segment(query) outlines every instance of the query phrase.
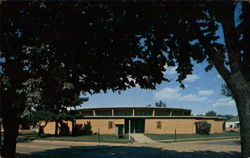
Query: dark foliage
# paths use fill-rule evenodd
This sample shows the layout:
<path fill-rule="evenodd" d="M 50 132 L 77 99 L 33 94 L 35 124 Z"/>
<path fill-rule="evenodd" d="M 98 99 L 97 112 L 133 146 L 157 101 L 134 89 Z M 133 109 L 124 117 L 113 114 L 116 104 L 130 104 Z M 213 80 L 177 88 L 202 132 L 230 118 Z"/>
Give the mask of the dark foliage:
<path fill-rule="evenodd" d="M 211 128 L 211 124 L 205 121 L 198 121 L 200 122 L 195 122 L 196 129 L 196 133 L 202 135 L 209 135 L 210 130 Z"/>
<path fill-rule="evenodd" d="M 60 124 L 59 131 L 59 135 L 62 136 L 68 136 L 70 131 L 69 132 L 69 127 L 67 123 L 65 123 L 61 122 Z"/>
<path fill-rule="evenodd" d="M 72 135 L 74 136 L 87 135 L 91 135 L 93 134 L 92 127 L 90 121 L 86 121 L 88 122 L 84 123 L 84 125 L 82 124 L 75 124 L 73 127 Z"/>
<path fill-rule="evenodd" d="M 89 135 L 93 134 L 92 127 L 90 121 L 86 121 L 88 122 L 84 123 L 84 126 L 82 131 L 83 135 Z"/>
<path fill-rule="evenodd" d="M 212 111 L 208 111 L 205 115 L 206 116 L 217 116 L 216 112 Z"/>
<path fill-rule="evenodd" d="M 83 129 L 83 124 L 76 124 L 73 126 L 72 133 L 73 136 L 78 136 L 83 135 L 83 131 L 82 133 Z"/>
<path fill-rule="evenodd" d="M 216 3 L 203 3 L 199 2 L 191 3 L 135 3 L 88 3 L 81 1 L 65 2 L 61 1 L 55 2 L 27 1 L 23 2 L 15 1 L 2 1 L 1 6 L 1 42 L 0 48 L 1 54 L 1 69 L 0 73 L 1 91 L 0 116 L 5 118 L 4 123 L 6 133 L 10 132 L 4 142 L 14 141 L 18 131 L 17 122 L 25 110 L 30 110 L 33 106 L 42 107 L 54 113 L 62 113 L 67 111 L 67 107 L 74 107 L 84 102 L 79 98 L 81 91 L 84 96 L 87 92 L 91 94 L 109 90 L 121 91 L 138 85 L 142 88 L 154 89 L 157 84 L 167 80 L 163 73 L 167 66 L 177 66 L 178 78 L 175 80 L 181 83 L 193 70 L 193 64 L 205 61 L 208 63 L 205 71 L 215 67 L 225 82 L 237 104 L 242 130 L 243 153 L 245 158 L 250 156 L 250 137 L 247 133 L 250 129 L 249 121 L 250 67 L 250 49 L 249 45 L 250 37 L 250 5 L 248 1 L 240 3 L 224 1 Z M 241 5 L 241 12 L 239 25 L 235 23 L 235 9 L 237 5 Z M 217 33 L 220 26 L 225 39 L 223 43 L 218 41 L 219 37 Z M 4 149 L 15 150 L 13 146 Z"/>

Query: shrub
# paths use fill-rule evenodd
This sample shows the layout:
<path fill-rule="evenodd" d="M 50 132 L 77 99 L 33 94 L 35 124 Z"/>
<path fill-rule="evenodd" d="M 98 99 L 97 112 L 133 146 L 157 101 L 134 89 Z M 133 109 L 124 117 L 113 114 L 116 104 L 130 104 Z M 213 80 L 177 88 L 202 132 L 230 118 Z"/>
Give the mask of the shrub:
<path fill-rule="evenodd" d="M 75 124 L 72 131 L 72 135 L 74 136 L 78 136 L 83 135 L 83 131 L 82 133 L 83 129 L 83 125 L 81 124 Z"/>
<path fill-rule="evenodd" d="M 209 135 L 210 130 L 211 128 L 211 124 L 205 121 L 198 121 L 200 122 L 195 122 L 196 129 L 196 133 L 198 134 L 205 135 Z"/>
<path fill-rule="evenodd" d="M 69 134 L 69 126 L 65 123 L 61 123 L 61 127 L 59 127 L 59 135 L 64 136 L 70 135 Z"/>
<path fill-rule="evenodd" d="M 85 124 L 84 123 L 83 131 L 83 135 L 91 135 L 93 133 L 92 128 L 90 121 L 86 121 L 88 122 Z"/>
<path fill-rule="evenodd" d="M 72 132 L 72 135 L 76 136 L 85 135 L 89 135 L 93 134 L 92 127 L 90 121 L 86 121 L 88 122 L 83 125 L 84 124 L 75 124 L 73 128 L 74 128 Z"/>

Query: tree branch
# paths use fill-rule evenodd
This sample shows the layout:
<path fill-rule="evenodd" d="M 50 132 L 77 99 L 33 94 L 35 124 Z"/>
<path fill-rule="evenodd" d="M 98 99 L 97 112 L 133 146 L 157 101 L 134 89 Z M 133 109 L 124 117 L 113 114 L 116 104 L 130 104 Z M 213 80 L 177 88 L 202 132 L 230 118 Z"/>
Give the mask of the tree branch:
<path fill-rule="evenodd" d="M 221 55 L 213 53 L 212 55 L 212 53 L 208 53 L 208 56 L 209 58 L 213 63 L 215 67 L 221 76 L 225 81 L 226 82 L 228 83 L 229 79 L 230 79 L 231 75 L 230 71 L 226 68 L 224 64 L 225 62 L 224 56 L 222 54 L 224 53 L 221 53 Z"/>
<path fill-rule="evenodd" d="M 217 16 L 220 16 L 220 21 L 222 25 L 224 35 L 225 43 L 226 48 L 229 60 L 229 65 L 232 73 L 238 72 L 240 69 L 239 65 L 240 63 L 240 55 L 238 47 L 236 42 L 238 41 L 237 37 L 238 37 L 235 26 L 234 17 L 234 13 L 235 7 L 233 3 L 226 3 L 226 11 L 224 12 L 217 13 Z M 223 13 L 225 14 L 222 14 Z"/>

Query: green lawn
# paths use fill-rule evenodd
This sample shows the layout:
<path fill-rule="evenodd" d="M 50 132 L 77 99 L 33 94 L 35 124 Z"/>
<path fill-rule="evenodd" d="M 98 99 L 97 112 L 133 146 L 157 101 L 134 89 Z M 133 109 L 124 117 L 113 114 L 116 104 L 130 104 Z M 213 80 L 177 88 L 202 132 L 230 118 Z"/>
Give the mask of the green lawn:
<path fill-rule="evenodd" d="M 124 137 L 119 139 L 114 135 L 100 135 L 98 140 L 98 135 L 94 135 L 80 136 L 63 136 L 45 135 L 39 136 L 36 134 L 21 134 L 23 135 L 19 135 L 17 141 L 20 142 L 32 140 L 49 140 L 66 141 L 74 141 L 91 142 L 101 142 L 118 143 L 129 143 L 135 141 L 131 138 L 130 142 L 128 136 L 129 135 L 124 135 Z"/>
<path fill-rule="evenodd" d="M 178 142 L 193 141 L 208 140 L 212 140 L 229 139 L 240 138 L 240 134 L 238 133 L 222 132 L 224 133 L 217 133 L 208 135 L 190 134 L 178 134 L 176 135 L 176 139 Z M 159 142 L 174 142 L 175 140 L 175 135 L 173 134 L 144 134 L 150 138 Z"/>

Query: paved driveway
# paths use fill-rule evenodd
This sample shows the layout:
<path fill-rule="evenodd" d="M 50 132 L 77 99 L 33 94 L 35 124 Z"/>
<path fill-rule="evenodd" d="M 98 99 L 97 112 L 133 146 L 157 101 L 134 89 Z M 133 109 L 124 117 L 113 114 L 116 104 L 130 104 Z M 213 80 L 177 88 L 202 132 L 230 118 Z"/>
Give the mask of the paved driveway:
<path fill-rule="evenodd" d="M 97 143 L 75 142 L 49 141 L 34 140 L 36 141 L 23 143 L 19 143 L 17 146 L 18 157 L 25 158 L 72 158 L 70 157 L 79 158 L 83 157 L 86 158 L 236 158 L 240 157 L 240 146 L 238 142 L 232 141 L 224 141 L 204 143 L 205 142 L 193 143 L 147 143 L 119 144 L 103 143 L 99 144 Z"/>

